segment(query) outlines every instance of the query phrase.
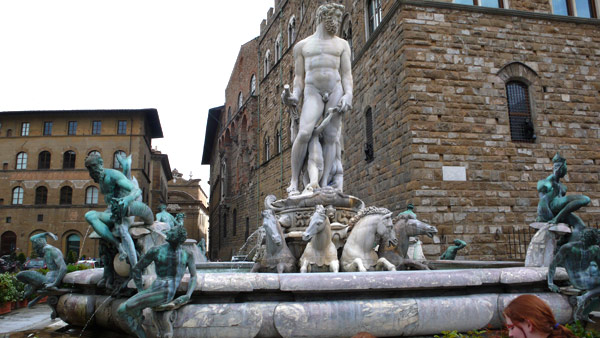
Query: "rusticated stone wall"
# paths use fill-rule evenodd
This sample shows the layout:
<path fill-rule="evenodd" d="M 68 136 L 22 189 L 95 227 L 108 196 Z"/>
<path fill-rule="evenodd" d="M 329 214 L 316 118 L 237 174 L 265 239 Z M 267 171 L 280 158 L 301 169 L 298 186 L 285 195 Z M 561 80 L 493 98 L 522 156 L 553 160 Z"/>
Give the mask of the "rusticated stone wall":
<path fill-rule="evenodd" d="M 582 193 L 592 197 L 592 203 L 578 213 L 586 222 L 600 223 L 600 140 L 600 20 L 551 15 L 549 0 L 506 0 L 504 9 L 457 5 L 449 1 L 382 0 L 382 22 L 374 32 L 365 32 L 365 1 L 344 1 L 352 26 L 354 109 L 344 117 L 344 148 L 345 192 L 360 197 L 369 205 L 385 207 L 395 212 L 403 211 L 408 203 L 413 203 L 420 219 L 438 227 L 439 233 L 432 241 L 425 237 L 425 254 L 431 258 L 439 256 L 456 237 L 465 240 L 469 245 L 459 252 L 458 258 L 491 260 L 512 259 L 507 250 L 508 232 L 525 227 L 535 219 L 537 202 L 536 181 L 551 174 L 551 159 L 558 150 L 568 160 L 569 175 L 564 179 L 570 193 Z M 280 95 L 284 84 L 292 82 L 292 50 L 287 43 L 287 24 L 293 14 L 297 19 L 297 42 L 311 34 L 315 26 L 314 14 L 319 2 L 296 0 L 279 0 L 260 26 L 258 76 L 260 84 L 257 189 L 252 205 L 262 205 L 265 196 L 271 193 L 283 198 L 290 178 L 289 118 L 281 105 Z M 527 84 L 536 140 L 532 143 L 512 142 L 506 96 L 506 81 L 517 80 Z M 365 161 L 365 113 L 370 107 L 374 121 L 374 160 Z M 464 173 L 465 181 L 444 180 L 444 169 Z M 282 60 L 275 60 L 274 46 L 278 34 L 282 34 Z M 276 130 L 282 130 L 282 153 L 276 153 Z M 271 54 L 271 67 L 264 77 L 264 59 L 268 49 Z M 264 158 L 265 140 L 270 137 L 270 157 Z"/>

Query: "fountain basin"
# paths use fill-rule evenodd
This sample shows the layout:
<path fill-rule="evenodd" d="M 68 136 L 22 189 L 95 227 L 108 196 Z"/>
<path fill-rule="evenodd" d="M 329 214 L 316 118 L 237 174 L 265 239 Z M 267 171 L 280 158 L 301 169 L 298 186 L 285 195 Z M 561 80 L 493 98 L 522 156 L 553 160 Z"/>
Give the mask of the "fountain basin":
<path fill-rule="evenodd" d="M 573 314 L 567 296 L 549 292 L 546 286 L 547 268 L 516 267 L 512 268 L 348 273 L 278 274 L 232 273 L 198 273 L 198 282 L 191 303 L 174 312 L 172 326 L 174 337 L 208 336 L 233 337 L 349 337 L 361 331 L 367 331 L 379 337 L 398 336 L 433 335 L 445 330 L 469 331 L 487 327 L 498 328 L 502 326 L 501 312 L 508 302 L 520 294 L 536 294 L 550 304 L 559 322 L 567 323 Z M 97 295 L 104 290 L 94 290 L 94 280 L 100 279 L 101 273 L 88 270 L 68 274 L 64 281 L 87 291 L 60 296 L 57 309 L 59 316 L 68 323 L 78 325 L 85 324 L 107 296 Z M 93 325 L 120 329 L 127 332 L 127 328 L 116 315 L 116 307 L 126 299 L 112 299 L 107 301 L 90 322 Z M 149 331 L 153 330 L 150 310 L 146 309 L 146 326 Z M 564 269 L 558 269 L 556 279 L 564 282 L 568 279 Z M 185 275 L 178 291 L 184 293 L 189 281 L 189 275 Z"/>

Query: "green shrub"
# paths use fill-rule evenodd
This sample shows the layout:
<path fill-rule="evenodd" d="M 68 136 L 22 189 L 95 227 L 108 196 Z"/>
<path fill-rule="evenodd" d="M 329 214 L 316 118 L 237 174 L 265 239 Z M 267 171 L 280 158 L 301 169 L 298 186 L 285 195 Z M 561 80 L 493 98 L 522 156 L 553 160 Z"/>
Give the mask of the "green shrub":
<path fill-rule="evenodd" d="M 72 264 L 77 262 L 77 256 L 74 251 L 70 250 L 69 250 L 67 254 L 66 263 L 68 264 Z"/>
<path fill-rule="evenodd" d="M 588 330 L 586 330 L 584 326 L 580 321 L 577 321 L 571 324 L 566 324 L 565 326 L 573 332 L 577 337 L 590 338 L 599 338 L 600 336 L 600 332 L 597 331 L 592 329 Z"/>
<path fill-rule="evenodd" d="M 87 265 L 83 264 L 70 264 L 68 265 L 67 266 L 67 273 L 73 272 L 76 271 L 89 269 L 92 268 Z"/>
<path fill-rule="evenodd" d="M 12 273 L 4 273 L 0 275 L 0 304 L 7 302 L 17 301 L 22 298 L 22 293 L 18 290 L 23 286 L 18 286 L 19 281 L 15 277 Z"/>

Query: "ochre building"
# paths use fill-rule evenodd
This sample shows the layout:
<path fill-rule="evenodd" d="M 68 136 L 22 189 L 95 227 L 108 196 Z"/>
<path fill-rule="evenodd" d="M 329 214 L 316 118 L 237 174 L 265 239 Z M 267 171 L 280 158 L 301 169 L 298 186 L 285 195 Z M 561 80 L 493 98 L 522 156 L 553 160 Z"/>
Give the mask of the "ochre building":
<path fill-rule="evenodd" d="M 132 172 L 139 184 L 144 202 L 150 204 L 151 178 L 151 139 L 163 137 L 157 109 L 141 109 L 136 110 L 96 110 L 0 112 L 0 160 L 2 167 L 0 174 L 0 230 L 2 255 L 14 251 L 30 256 L 32 249 L 29 237 L 36 233 L 50 231 L 60 237 L 57 242 L 49 238 L 48 243 L 61 249 L 66 258 L 68 251 L 73 251 L 79 256 L 98 257 L 98 241 L 84 238 L 93 231 L 83 217 L 88 210 L 104 211 L 107 207 L 97 185 L 90 177 L 84 163 L 86 157 L 93 152 L 99 152 L 103 159 L 105 168 L 120 168 L 115 156 L 120 152 L 133 155 Z"/>
<path fill-rule="evenodd" d="M 588 224 L 600 223 L 600 21 L 598 17 L 599 1 L 549 0 L 461 0 L 449 1 L 383 0 L 341 1 L 347 7 L 339 34 L 351 44 L 354 85 L 353 109 L 344 116 L 344 192 L 361 198 L 366 204 L 389 208 L 396 214 L 412 202 L 419 219 L 437 227 L 440 233 L 432 239 L 424 238 L 424 252 L 430 258 L 438 257 L 456 237 L 467 242 L 467 247 L 459 252 L 459 258 L 491 260 L 517 259 L 509 249 L 510 233 L 524 229 L 535 220 L 538 200 L 535 182 L 551 174 L 551 159 L 557 151 L 567 160 L 569 170 L 565 181 L 570 193 L 589 195 L 592 203 L 577 213 Z M 211 217 L 210 230 L 222 242 L 213 257 L 227 260 L 243 240 L 232 236 L 233 214 L 257 216 L 268 193 L 283 199 L 290 177 L 290 116 L 279 99 L 284 85 L 293 81 L 293 44 L 314 32 L 316 8 L 324 1 L 281 0 L 275 1 L 262 24 L 255 55 L 256 69 L 248 70 L 235 65 L 226 96 L 225 105 L 216 111 L 210 143 L 211 189 L 218 189 L 226 172 L 228 184 L 248 180 L 245 190 L 225 190 L 226 201 L 243 200 L 243 204 L 228 203 L 211 196 L 210 209 L 219 208 L 218 217 Z M 245 128 L 226 117 L 228 106 L 236 107 L 230 88 L 235 79 L 247 78 L 251 72 L 257 75 L 256 107 L 244 115 L 247 121 L 257 121 L 257 127 Z M 246 145 L 238 140 L 247 140 L 257 155 L 248 162 L 231 162 L 236 150 Z M 260 217 L 250 218 L 250 233 L 260 225 Z"/>

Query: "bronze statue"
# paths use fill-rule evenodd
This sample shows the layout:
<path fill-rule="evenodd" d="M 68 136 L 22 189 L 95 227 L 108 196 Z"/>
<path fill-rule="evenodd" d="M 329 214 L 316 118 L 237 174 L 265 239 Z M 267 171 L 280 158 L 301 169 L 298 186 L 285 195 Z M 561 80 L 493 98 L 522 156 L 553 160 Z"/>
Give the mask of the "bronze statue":
<path fill-rule="evenodd" d="M 169 225 L 169 229 L 176 225 L 176 220 L 174 216 L 168 212 L 166 211 L 167 207 L 165 204 L 160 204 L 159 207 L 159 213 L 156 214 L 156 221 L 159 222 L 163 222 Z"/>
<path fill-rule="evenodd" d="M 45 263 L 49 271 L 44 275 L 36 271 L 31 270 L 19 272 L 16 277 L 20 281 L 26 284 L 24 298 L 28 297 L 32 294 L 37 292 L 41 294 L 29 303 L 28 307 L 35 305 L 41 298 L 47 295 L 47 291 L 57 291 L 59 286 L 67 272 L 67 267 L 63 258 L 62 252 L 57 248 L 51 245 L 47 244 L 46 236 L 49 236 L 55 240 L 59 240 L 57 236 L 49 232 L 39 233 L 30 237 L 33 248 L 39 257 L 43 257 Z"/>
<path fill-rule="evenodd" d="M 104 168 L 101 156 L 97 154 L 90 154 L 85 161 L 85 165 L 94 181 L 99 184 L 100 189 L 109 208 L 105 212 L 91 211 L 87 212 L 85 216 L 86 221 L 94 228 L 95 232 L 105 240 L 118 249 L 120 260 L 128 259 L 130 266 L 135 266 L 137 262 L 137 255 L 133 241 L 129 233 L 129 227 L 133 221 L 133 216 L 141 217 L 145 225 L 153 224 L 153 217 L 151 209 L 140 200 L 142 192 L 139 188 L 135 179 L 131 175 L 131 155 L 127 159 L 117 156 L 122 168 L 123 172 L 117 170 Z M 109 278 L 105 270 L 104 278 L 99 282 L 100 286 L 104 280 Z M 120 236 L 120 241 L 116 238 Z"/>
<path fill-rule="evenodd" d="M 577 234 L 585 228 L 585 225 L 579 217 L 573 214 L 573 212 L 590 203 L 590 198 L 584 195 L 566 195 L 567 187 L 559 181 L 567 175 L 567 167 L 566 160 L 557 153 L 552 160 L 553 162 L 553 174 L 542 180 L 538 181 L 537 188 L 540 198 L 537 211 L 537 222 L 547 222 L 552 224 L 565 223 L 569 225 L 573 230 L 573 235 L 577 236 Z"/>
<path fill-rule="evenodd" d="M 563 266 L 566 270 L 568 274 L 570 282 L 574 287 L 585 292 L 577 298 L 577 305 L 574 315 L 574 320 L 589 320 L 589 313 L 600 303 L 598 297 L 600 294 L 600 272 L 598 268 L 600 264 L 600 233 L 597 229 L 585 228 L 581 233 L 580 239 L 575 241 L 571 241 L 561 246 L 555 256 L 548 270 L 548 287 L 554 292 L 560 292 L 559 287 L 554 284 L 554 277 L 557 266 Z"/>
<path fill-rule="evenodd" d="M 454 241 L 454 245 L 451 246 L 447 248 L 445 252 L 441 255 L 439 259 L 442 260 L 454 260 L 458 251 L 463 248 L 467 246 L 466 242 L 459 239 L 455 239 Z"/>
<path fill-rule="evenodd" d="M 120 305 L 117 311 L 120 316 L 125 319 L 129 327 L 141 338 L 145 338 L 146 334 L 142 326 L 142 313 L 143 309 L 150 307 L 157 311 L 172 310 L 180 307 L 189 301 L 196 286 L 197 278 L 194 257 L 183 249 L 182 244 L 186 241 L 187 233 L 184 227 L 175 226 L 167 232 L 167 243 L 151 248 L 131 270 L 132 277 L 139 292 Z M 157 278 L 149 288 L 144 291 L 142 281 L 142 273 L 145 268 L 154 262 Z M 190 279 L 186 294 L 174 299 L 175 294 L 187 267 L 189 271 Z"/>

